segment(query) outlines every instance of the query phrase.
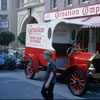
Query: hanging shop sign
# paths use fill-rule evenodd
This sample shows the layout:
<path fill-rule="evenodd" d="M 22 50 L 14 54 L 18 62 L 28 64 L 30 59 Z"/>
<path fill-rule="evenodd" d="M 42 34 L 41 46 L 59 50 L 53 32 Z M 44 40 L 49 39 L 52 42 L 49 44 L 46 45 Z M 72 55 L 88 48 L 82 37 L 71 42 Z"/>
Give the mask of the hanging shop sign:
<path fill-rule="evenodd" d="M 45 21 L 58 19 L 67 18 L 73 18 L 80 17 L 89 16 L 96 15 L 100 15 L 100 4 L 95 4 L 97 5 L 92 5 L 78 8 L 70 9 L 59 11 L 49 13 L 45 13 L 44 15 L 44 19 Z"/>
<path fill-rule="evenodd" d="M 8 29 L 9 27 L 9 23 L 7 22 L 0 22 L 0 29 Z"/>

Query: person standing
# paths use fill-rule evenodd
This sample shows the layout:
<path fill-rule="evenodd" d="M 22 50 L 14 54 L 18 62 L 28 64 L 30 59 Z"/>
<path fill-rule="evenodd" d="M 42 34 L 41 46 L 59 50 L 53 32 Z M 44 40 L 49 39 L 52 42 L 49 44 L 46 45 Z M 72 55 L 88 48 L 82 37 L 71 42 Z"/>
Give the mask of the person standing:
<path fill-rule="evenodd" d="M 53 55 L 53 52 L 51 51 L 45 51 L 44 54 L 44 60 L 48 62 L 47 66 L 47 70 L 45 74 L 45 82 L 42 88 L 41 93 L 45 100 L 54 100 L 53 93 L 54 88 L 56 81 L 56 66 L 52 59 Z"/>

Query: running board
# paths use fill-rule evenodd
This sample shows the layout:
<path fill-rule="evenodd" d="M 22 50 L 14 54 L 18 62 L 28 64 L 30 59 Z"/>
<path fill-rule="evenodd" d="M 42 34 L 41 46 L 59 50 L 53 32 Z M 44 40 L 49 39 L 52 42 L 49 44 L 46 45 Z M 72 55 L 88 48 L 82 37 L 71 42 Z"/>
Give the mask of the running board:
<path fill-rule="evenodd" d="M 57 73 L 63 73 L 65 69 L 66 68 L 57 68 L 56 71 L 57 69 Z"/>

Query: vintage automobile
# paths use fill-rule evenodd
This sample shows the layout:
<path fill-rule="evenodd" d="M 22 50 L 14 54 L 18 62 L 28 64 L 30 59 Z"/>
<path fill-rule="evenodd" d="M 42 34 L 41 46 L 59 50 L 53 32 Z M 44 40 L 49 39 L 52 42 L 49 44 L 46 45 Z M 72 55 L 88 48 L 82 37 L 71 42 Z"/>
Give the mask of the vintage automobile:
<path fill-rule="evenodd" d="M 15 63 L 16 65 L 15 60 L 13 57 L 14 56 L 11 56 L 8 52 L 8 50 L 3 50 L 1 54 L 0 55 L 0 67 L 1 69 L 6 68 L 10 70 L 16 69 L 15 68 Z"/>
<path fill-rule="evenodd" d="M 99 68 L 100 62 L 100 56 L 97 52 L 97 54 L 86 52 L 85 48 L 84 50 L 80 49 L 79 45 L 77 45 L 76 40 L 77 35 L 82 26 L 86 25 L 90 25 L 89 24 L 81 22 L 78 22 L 70 20 L 66 20 L 62 19 L 63 20 L 57 20 L 49 22 L 51 23 L 45 24 L 31 24 L 27 25 L 26 45 L 25 54 L 25 62 L 26 60 L 25 67 L 25 73 L 28 79 L 33 79 L 36 73 L 38 73 L 40 70 L 40 66 L 43 66 L 44 70 L 46 68 L 47 62 L 44 61 L 43 56 L 44 51 L 49 50 L 53 51 L 53 60 L 56 64 L 57 68 L 57 72 L 62 74 L 66 80 L 67 83 L 70 90 L 73 94 L 77 96 L 81 96 L 85 93 L 86 93 L 88 86 L 88 79 L 89 77 L 93 78 L 92 77 L 97 80 L 100 80 L 100 77 L 98 73 L 100 73 L 100 66 Z M 96 75 L 96 77 L 93 76 Z"/>

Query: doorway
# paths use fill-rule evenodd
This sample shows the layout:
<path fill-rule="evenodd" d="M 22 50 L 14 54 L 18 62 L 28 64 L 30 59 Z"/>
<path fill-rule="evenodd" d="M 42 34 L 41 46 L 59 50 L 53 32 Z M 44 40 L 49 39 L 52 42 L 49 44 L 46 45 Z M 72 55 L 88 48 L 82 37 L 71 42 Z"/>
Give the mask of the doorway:
<path fill-rule="evenodd" d="M 53 34 L 52 45 L 56 52 L 56 64 L 57 68 L 64 69 L 65 69 L 65 68 L 68 64 L 67 50 L 70 46 L 71 48 L 71 36 L 69 26 L 71 25 L 68 25 L 64 22 L 62 22 L 58 24 L 55 28 Z"/>
<path fill-rule="evenodd" d="M 83 49 L 87 51 L 88 51 L 89 37 L 89 29 L 81 29 L 78 34 L 77 36 L 77 40 L 75 41 L 77 41 L 76 46 L 77 49 L 79 49 L 78 47 L 79 45 L 80 49 Z"/>

